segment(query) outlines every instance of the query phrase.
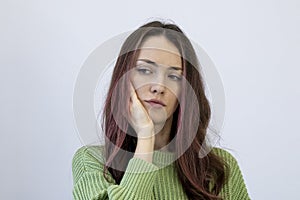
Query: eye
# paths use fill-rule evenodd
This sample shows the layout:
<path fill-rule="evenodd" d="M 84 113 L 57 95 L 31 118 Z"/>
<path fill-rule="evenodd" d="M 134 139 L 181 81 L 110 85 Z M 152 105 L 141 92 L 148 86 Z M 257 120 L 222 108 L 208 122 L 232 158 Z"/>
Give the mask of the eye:
<path fill-rule="evenodd" d="M 175 81 L 181 81 L 182 80 L 182 76 L 178 75 L 169 75 L 170 78 Z"/>
<path fill-rule="evenodd" d="M 144 74 L 151 74 L 152 72 L 152 71 L 146 68 L 138 68 L 136 69 L 139 73 Z"/>

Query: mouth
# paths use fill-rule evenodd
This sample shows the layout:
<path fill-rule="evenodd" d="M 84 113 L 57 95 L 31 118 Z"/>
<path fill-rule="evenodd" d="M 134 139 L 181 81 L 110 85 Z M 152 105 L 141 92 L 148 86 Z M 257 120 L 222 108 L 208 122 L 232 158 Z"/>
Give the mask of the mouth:
<path fill-rule="evenodd" d="M 152 99 L 153 100 L 145 100 L 145 102 L 146 102 L 152 106 L 155 107 L 165 107 L 166 105 L 162 102 L 161 101 Z"/>

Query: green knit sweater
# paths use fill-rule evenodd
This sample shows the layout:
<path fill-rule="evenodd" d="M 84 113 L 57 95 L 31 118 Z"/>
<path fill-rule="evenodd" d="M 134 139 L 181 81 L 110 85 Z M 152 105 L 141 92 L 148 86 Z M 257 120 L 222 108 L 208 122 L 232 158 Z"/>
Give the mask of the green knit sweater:
<path fill-rule="evenodd" d="M 105 159 L 103 155 L 104 150 L 104 146 L 90 146 L 80 148 L 75 154 L 73 158 L 72 167 L 74 187 L 73 190 L 73 196 L 75 200 L 100 200 L 104 199 L 125 200 L 129 200 L 134 199 L 139 200 L 143 199 L 148 200 L 156 199 L 163 200 L 167 199 L 174 200 L 183 200 L 188 199 L 184 191 L 176 173 L 174 163 L 170 162 L 175 158 L 175 154 L 170 152 L 154 151 L 152 164 L 142 159 L 134 157 L 130 159 L 123 177 L 119 185 L 117 185 L 110 174 L 109 178 L 113 183 L 108 182 L 103 175 L 103 168 Z M 213 148 L 214 152 L 224 158 L 230 167 L 229 181 L 224 186 L 221 191 L 220 196 L 227 200 L 241 200 L 250 199 L 248 195 L 245 183 L 237 162 L 235 158 L 228 152 L 219 148 Z M 165 163 L 172 163 L 170 164 L 165 166 Z M 135 173 L 137 172 L 145 172 L 143 173 Z"/>

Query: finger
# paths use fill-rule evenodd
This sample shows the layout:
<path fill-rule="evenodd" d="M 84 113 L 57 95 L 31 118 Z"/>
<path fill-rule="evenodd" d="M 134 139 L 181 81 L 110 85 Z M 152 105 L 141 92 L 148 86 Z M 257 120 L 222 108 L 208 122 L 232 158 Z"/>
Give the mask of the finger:
<path fill-rule="evenodd" d="M 130 97 L 133 99 L 135 96 L 135 90 L 132 83 L 131 82 L 130 80 L 129 83 Z"/>
<path fill-rule="evenodd" d="M 129 81 L 129 102 L 127 103 L 125 103 L 125 105 L 122 110 L 122 113 L 124 117 L 128 120 L 130 120 L 127 118 L 129 118 L 131 114 L 132 100 L 133 91 L 133 87 L 131 83 L 131 81 Z"/>
<path fill-rule="evenodd" d="M 135 90 L 131 81 L 129 81 L 129 85 L 130 97 L 128 108 L 128 113 L 131 117 L 133 107 L 136 103 L 136 95 Z"/>
<path fill-rule="evenodd" d="M 138 98 L 135 90 L 132 83 L 131 84 L 131 80 L 129 84 L 130 84 L 129 88 L 130 86 L 130 101 L 134 103 L 134 104 L 138 103 L 139 99 Z"/>

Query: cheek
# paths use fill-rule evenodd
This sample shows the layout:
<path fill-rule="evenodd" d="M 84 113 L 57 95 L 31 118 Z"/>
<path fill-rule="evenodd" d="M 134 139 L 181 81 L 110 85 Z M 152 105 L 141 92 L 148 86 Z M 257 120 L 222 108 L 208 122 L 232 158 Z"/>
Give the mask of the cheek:
<path fill-rule="evenodd" d="M 178 86 L 172 86 L 174 87 L 170 87 L 170 89 L 168 91 L 170 95 L 169 96 L 170 99 L 174 99 L 173 101 L 179 100 L 178 99 L 180 96 L 181 92 L 181 88 Z"/>
<path fill-rule="evenodd" d="M 171 93 L 168 98 L 169 100 L 169 104 L 172 105 L 173 108 L 172 109 L 177 106 L 178 103 L 178 99 L 179 97 L 175 95 L 172 93 Z"/>
<path fill-rule="evenodd" d="M 146 90 L 148 88 L 144 87 L 139 87 L 141 88 L 136 89 L 136 91 L 135 91 L 137 95 L 137 97 L 141 100 L 143 100 L 145 98 Z"/>
<path fill-rule="evenodd" d="M 167 81 L 166 84 L 166 86 L 170 92 L 176 96 L 180 96 L 179 95 L 181 91 L 181 83 L 179 82 L 171 81 Z"/>

